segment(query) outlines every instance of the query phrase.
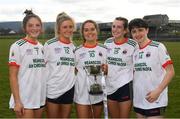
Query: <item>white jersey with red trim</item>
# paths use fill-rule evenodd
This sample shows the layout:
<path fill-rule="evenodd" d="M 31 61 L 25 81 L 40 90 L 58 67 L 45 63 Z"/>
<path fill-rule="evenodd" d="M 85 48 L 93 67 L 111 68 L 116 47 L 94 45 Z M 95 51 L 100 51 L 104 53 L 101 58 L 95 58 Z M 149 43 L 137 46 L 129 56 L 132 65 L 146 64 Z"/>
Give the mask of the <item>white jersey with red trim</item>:
<path fill-rule="evenodd" d="M 106 40 L 104 44 L 108 47 L 107 55 L 108 73 L 106 81 L 107 91 L 108 95 L 112 94 L 113 93 L 119 89 L 121 87 L 133 80 L 133 54 L 138 47 L 137 43 L 134 40 L 130 39 L 127 38 L 125 42 L 120 44 L 118 44 L 114 42 L 114 38 L 110 38 Z"/>
<path fill-rule="evenodd" d="M 82 45 L 77 48 L 76 49 L 75 51 L 76 67 L 78 71 L 77 72 L 76 78 L 75 89 L 74 101 L 79 104 L 83 104 L 88 105 L 98 103 L 102 101 L 103 100 L 103 96 L 102 94 L 98 95 L 93 95 L 89 94 L 89 89 L 92 84 L 97 83 L 101 85 L 102 84 L 101 82 L 102 76 L 100 75 L 96 76 L 96 80 L 95 82 L 95 77 L 92 75 L 88 75 L 88 72 L 86 68 L 85 70 L 85 66 L 100 65 L 105 64 L 106 62 L 106 54 L 107 50 L 105 46 L 101 44 L 97 44 L 95 47 L 91 47 L 91 48 L 86 46 L 82 46 Z"/>
<path fill-rule="evenodd" d="M 164 68 L 169 64 L 172 64 L 172 62 L 168 53 L 164 45 L 161 43 L 155 41 L 151 41 L 143 48 L 139 49 L 135 52 L 133 57 L 134 63 L 134 79 L 133 84 L 134 96 L 133 101 L 134 107 L 145 109 L 149 109 L 156 108 L 160 107 L 167 106 L 168 100 L 167 92 L 167 88 L 166 87 L 162 93 L 161 93 L 159 97 L 155 102 L 151 103 L 149 103 L 146 99 L 146 95 L 151 91 L 157 88 L 158 86 L 162 81 L 164 77 L 166 72 Z"/>
<path fill-rule="evenodd" d="M 46 67 L 47 69 L 48 76 L 47 81 L 47 97 L 52 99 L 55 98 L 56 98 L 62 95 L 73 87 L 75 83 L 75 78 L 74 80 L 75 74 L 75 58 L 74 51 L 75 47 L 73 43 L 64 43 L 59 40 L 56 38 L 52 38 L 45 43 L 44 48 L 45 59 L 47 63 Z"/>
<path fill-rule="evenodd" d="M 12 66 L 12 65 L 15 66 L 19 67 L 18 76 L 17 75 L 19 88 L 19 93 L 21 101 L 24 107 L 25 108 L 30 109 L 41 108 L 39 107 L 45 105 L 46 93 L 46 81 L 44 76 L 45 68 L 45 62 L 44 58 L 43 47 L 39 42 L 36 44 L 31 43 L 24 39 L 21 39 L 12 44 L 10 48 L 9 59 L 9 65 Z M 10 108 L 14 108 L 15 104 L 14 99 L 12 94 L 9 102 Z"/>

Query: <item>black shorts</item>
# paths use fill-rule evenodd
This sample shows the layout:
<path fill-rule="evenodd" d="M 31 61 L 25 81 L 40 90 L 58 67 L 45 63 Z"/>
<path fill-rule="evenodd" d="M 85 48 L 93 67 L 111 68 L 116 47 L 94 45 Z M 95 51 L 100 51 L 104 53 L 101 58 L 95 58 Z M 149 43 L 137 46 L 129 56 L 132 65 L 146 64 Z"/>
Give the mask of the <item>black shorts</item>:
<path fill-rule="evenodd" d="M 166 107 L 162 107 L 150 109 L 143 109 L 134 107 L 134 110 L 135 112 L 147 117 L 156 116 L 163 116 L 163 115 L 165 111 Z"/>
<path fill-rule="evenodd" d="M 95 106 L 99 106 L 103 105 L 103 101 L 93 104 Z"/>
<path fill-rule="evenodd" d="M 61 104 L 72 104 L 73 103 L 74 93 L 74 85 L 73 87 L 62 95 L 57 98 L 53 99 L 47 98 L 47 101 L 52 103 Z"/>
<path fill-rule="evenodd" d="M 41 105 L 43 106 L 40 106 L 40 108 L 33 109 L 36 110 L 41 109 L 45 107 L 45 105 Z"/>
<path fill-rule="evenodd" d="M 107 96 L 108 99 L 120 102 L 129 101 L 127 100 L 132 100 L 133 94 L 132 85 L 132 81 L 128 83 L 121 87 L 115 92 L 112 94 Z"/>

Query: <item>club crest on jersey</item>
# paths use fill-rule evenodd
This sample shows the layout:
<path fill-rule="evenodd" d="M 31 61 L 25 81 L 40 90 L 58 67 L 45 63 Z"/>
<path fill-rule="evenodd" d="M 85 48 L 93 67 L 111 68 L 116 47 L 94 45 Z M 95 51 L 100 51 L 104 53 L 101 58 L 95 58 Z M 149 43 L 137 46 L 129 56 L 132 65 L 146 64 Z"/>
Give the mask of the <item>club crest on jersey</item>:
<path fill-rule="evenodd" d="M 101 56 L 103 56 L 102 52 L 99 52 L 99 56 L 103 57 Z"/>
<path fill-rule="evenodd" d="M 54 51 L 55 49 L 55 54 L 57 54 L 61 52 L 61 48 L 55 48 Z"/>
<path fill-rule="evenodd" d="M 146 57 L 150 57 L 151 55 L 151 53 L 149 52 L 147 52 Z"/>
<path fill-rule="evenodd" d="M 80 59 L 83 59 L 85 57 L 86 53 L 82 53 L 79 55 Z"/>
<path fill-rule="evenodd" d="M 28 55 L 32 55 L 33 54 L 33 50 L 31 49 L 26 49 L 26 54 Z"/>
<path fill-rule="evenodd" d="M 122 54 L 125 54 L 123 55 L 127 54 L 127 50 L 126 49 L 122 51 Z"/>

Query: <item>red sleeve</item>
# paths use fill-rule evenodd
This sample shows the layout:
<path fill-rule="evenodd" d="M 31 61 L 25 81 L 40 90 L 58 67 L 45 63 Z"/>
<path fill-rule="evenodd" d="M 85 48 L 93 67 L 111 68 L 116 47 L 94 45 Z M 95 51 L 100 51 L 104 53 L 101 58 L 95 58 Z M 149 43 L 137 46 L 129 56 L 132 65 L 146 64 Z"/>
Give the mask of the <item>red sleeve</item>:
<path fill-rule="evenodd" d="M 15 62 L 9 62 L 8 65 L 11 66 L 15 66 L 20 67 L 20 65 L 19 65 Z"/>
<path fill-rule="evenodd" d="M 163 64 L 162 66 L 164 69 L 167 65 L 172 64 L 173 64 L 172 60 L 169 60 Z"/>

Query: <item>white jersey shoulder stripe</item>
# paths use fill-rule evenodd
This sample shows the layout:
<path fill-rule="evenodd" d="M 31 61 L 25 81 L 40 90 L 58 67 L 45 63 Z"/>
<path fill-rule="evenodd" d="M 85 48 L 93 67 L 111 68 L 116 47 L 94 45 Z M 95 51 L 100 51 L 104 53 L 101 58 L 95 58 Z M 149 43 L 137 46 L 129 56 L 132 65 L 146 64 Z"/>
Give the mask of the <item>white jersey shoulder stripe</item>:
<path fill-rule="evenodd" d="M 19 40 L 15 43 L 19 46 L 21 46 L 27 42 L 26 40 L 21 39 Z"/>
<path fill-rule="evenodd" d="M 160 43 L 156 41 L 152 41 L 150 44 L 150 46 L 158 47 Z"/>
<path fill-rule="evenodd" d="M 107 43 L 112 43 L 113 41 L 113 37 L 109 38 L 104 42 Z"/>
<path fill-rule="evenodd" d="M 129 38 L 127 44 L 131 45 L 131 46 L 135 47 L 137 44 L 134 40 L 130 39 Z"/>
<path fill-rule="evenodd" d="M 49 45 L 53 43 L 58 41 L 57 38 L 53 38 L 49 40 L 45 43 L 47 43 Z"/>

